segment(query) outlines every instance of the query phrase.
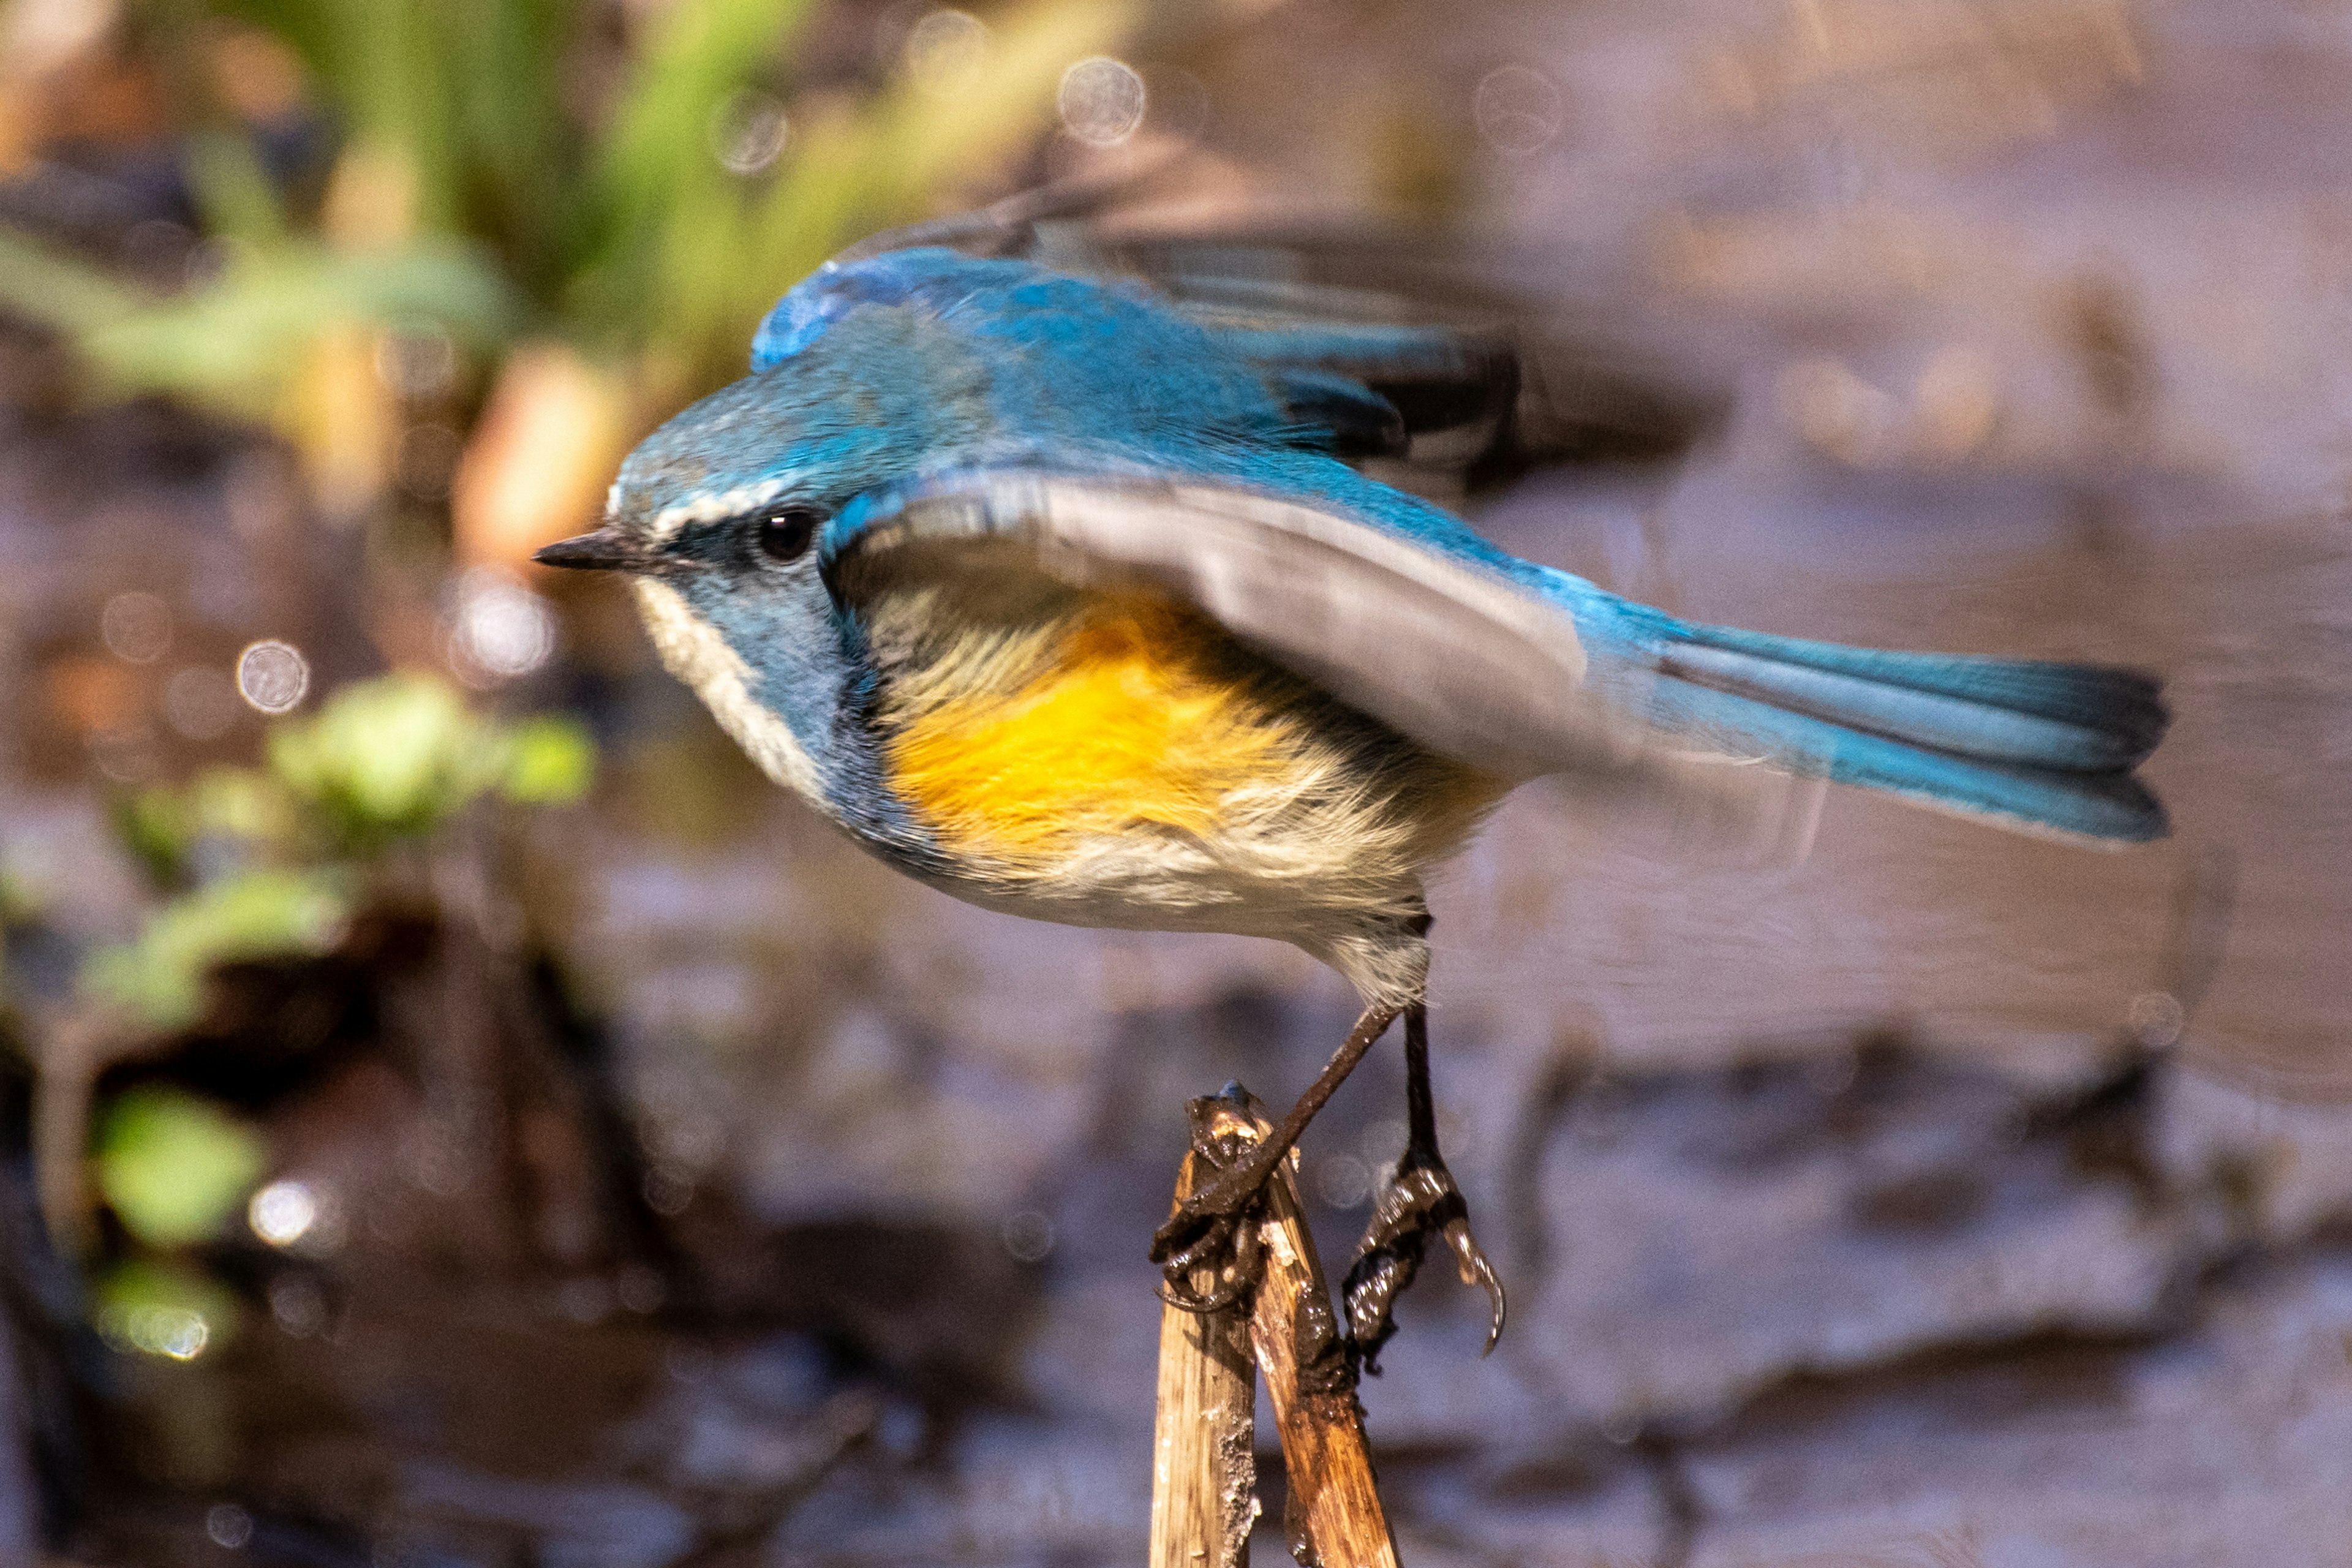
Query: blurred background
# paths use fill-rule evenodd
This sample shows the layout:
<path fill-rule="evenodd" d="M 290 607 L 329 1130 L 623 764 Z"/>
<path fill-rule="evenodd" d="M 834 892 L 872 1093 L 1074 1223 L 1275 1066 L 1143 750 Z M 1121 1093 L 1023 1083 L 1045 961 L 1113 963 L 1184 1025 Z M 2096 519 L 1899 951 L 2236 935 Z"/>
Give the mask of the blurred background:
<path fill-rule="evenodd" d="M 2294 1564 L 2340 1562 L 2352 1525 L 2352 9 L 2332 0 L 1231 0 L 1184 7 L 1059 0 L 959 9 L 818 0 L 4 0 L 0 12 L 0 1562 L 326 1565 L 1097 1564 L 1143 1552 L 1158 1311 L 1144 1249 L 1183 1147 L 1182 1101 L 1234 1077 L 1286 1101 L 1353 1016 L 1340 982 L 1271 943 L 1058 930 L 972 911 L 886 873 L 762 783 L 651 658 L 622 595 L 524 564 L 595 511 L 622 452 L 682 403 L 740 374 L 752 325 L 782 289 L 849 241 L 1056 180 L 1129 182 L 1102 234 L 1414 236 L 1547 334 L 1553 396 L 1612 410 L 1586 460 L 1454 500 L 1507 546 L 1692 616 L 1856 643 L 2133 662 L 2167 676 L 2178 723 L 2149 771 L 2179 825 L 2165 846 L 2100 857 L 1838 795 L 1799 864 L 1711 869 L 1602 841 L 1539 789 L 1522 792 L 1436 893 L 1435 1061 L 1445 1142 L 1515 1300 L 1502 1348 L 1478 1361 L 1483 1301 L 1433 1274 L 1364 1398 L 1405 1562 L 1420 1564 Z M 1327 1256 L 1345 1258 L 1402 1133 L 1400 1064 L 1379 1053 L 1316 1126 L 1304 1172 Z M 1259 1561 L 1280 1562 L 1281 1476 L 1266 1433 Z"/>

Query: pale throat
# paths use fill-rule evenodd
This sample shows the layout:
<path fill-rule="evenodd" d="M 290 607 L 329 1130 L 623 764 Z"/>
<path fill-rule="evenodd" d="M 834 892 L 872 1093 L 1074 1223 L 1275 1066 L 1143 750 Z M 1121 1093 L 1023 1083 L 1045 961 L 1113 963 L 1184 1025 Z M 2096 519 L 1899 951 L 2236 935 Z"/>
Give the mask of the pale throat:
<path fill-rule="evenodd" d="M 787 788 L 829 816 L 839 815 L 825 795 L 815 763 L 784 719 L 753 695 L 757 679 L 742 657 L 668 584 L 645 577 L 633 579 L 643 621 L 665 668 L 694 690 L 720 725 L 771 780 Z"/>

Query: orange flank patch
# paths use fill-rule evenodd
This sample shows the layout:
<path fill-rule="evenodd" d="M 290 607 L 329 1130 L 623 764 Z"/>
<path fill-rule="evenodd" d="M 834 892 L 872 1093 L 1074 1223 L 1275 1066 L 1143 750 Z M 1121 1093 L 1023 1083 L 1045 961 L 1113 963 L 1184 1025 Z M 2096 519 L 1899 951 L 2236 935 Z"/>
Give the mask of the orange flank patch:
<path fill-rule="evenodd" d="M 935 690 L 921 707 L 902 712 L 888 751 L 893 784 L 952 849 L 1019 863 L 1048 859 L 1080 839 L 1150 824 L 1205 837 L 1216 831 L 1233 791 L 1285 777 L 1301 766 L 1277 685 L 1238 669 L 1216 630 L 1186 611 L 1142 598 L 1092 601 L 1063 626 L 1012 689 Z"/>

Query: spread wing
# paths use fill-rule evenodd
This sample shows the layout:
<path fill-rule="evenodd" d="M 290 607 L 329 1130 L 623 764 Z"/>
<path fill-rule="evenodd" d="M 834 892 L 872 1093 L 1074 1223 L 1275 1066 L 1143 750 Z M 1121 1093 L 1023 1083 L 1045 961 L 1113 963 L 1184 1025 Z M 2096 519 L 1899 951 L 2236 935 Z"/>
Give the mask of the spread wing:
<path fill-rule="evenodd" d="M 1172 230 L 1126 209 L 1176 171 L 1171 166 L 1133 177 L 1062 183 L 1015 195 L 983 209 L 877 235 L 835 258 L 844 263 L 911 246 L 941 246 L 971 255 L 1023 258 L 1069 273 L 1124 279 L 1145 284 L 1257 368 L 1301 430 L 1317 432 L 1342 458 L 1386 461 L 1384 476 L 1423 489 L 1488 488 L 1549 463 L 1673 459 L 1723 424 L 1731 402 L 1728 378 L 1672 322 L 1643 306 L 1644 289 L 1551 254 L 1537 258 L 1365 225 L 1282 230 L 1267 227 Z"/>
<path fill-rule="evenodd" d="M 1341 452 L 1403 460 L 1402 475 L 1483 489 L 1537 467 L 1568 462 L 1671 460 L 1722 425 L 1731 401 L 1726 384 L 1713 384 L 1664 321 L 1643 320 L 1633 287 L 1582 279 L 1573 264 L 1523 265 L 1494 247 L 1473 253 L 1425 239 L 1364 228 L 1280 234 L 1271 232 L 1094 240 L 1098 267 L 1141 277 L 1267 374 L 1308 424 L 1328 405 Z M 1395 434 L 1385 447 L 1363 442 L 1353 406 L 1317 397 L 1332 381 L 1364 389 L 1397 412 Z M 1513 279 L 1541 278 L 1540 289 Z"/>
<path fill-rule="evenodd" d="M 886 596 L 953 584 L 980 593 L 1005 574 L 1034 574 L 1078 589 L 1160 593 L 1212 618 L 1240 644 L 1426 747 L 1512 780 L 1559 773 L 1588 805 L 1606 805 L 1759 853 L 1780 853 L 1809 829 L 1820 786 L 1735 759 L 1681 751 L 1638 719 L 1626 683 L 1643 679 L 1588 643 L 1570 610 L 1473 562 L 1437 553 L 1341 512 L 1214 481 L 989 469 L 959 474 L 863 500 L 836 518 L 822 545 L 827 581 L 846 608 L 871 608 Z"/>

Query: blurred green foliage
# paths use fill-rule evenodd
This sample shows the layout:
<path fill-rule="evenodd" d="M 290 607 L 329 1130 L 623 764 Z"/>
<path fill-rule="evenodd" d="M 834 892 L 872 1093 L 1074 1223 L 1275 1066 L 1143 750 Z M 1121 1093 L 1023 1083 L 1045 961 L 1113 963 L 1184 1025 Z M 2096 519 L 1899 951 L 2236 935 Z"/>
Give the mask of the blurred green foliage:
<path fill-rule="evenodd" d="M 332 944 L 347 910 L 342 879 L 327 870 L 246 869 L 202 885 L 154 913 L 131 942 L 102 948 L 91 955 L 83 973 L 85 991 L 146 1028 L 167 1030 L 191 1025 L 201 1013 L 203 978 L 218 963 L 322 951 Z"/>
<path fill-rule="evenodd" d="M 94 952 L 82 970 L 83 993 L 133 1034 L 165 1034 L 200 1020 L 207 974 L 222 963 L 322 953 L 338 942 L 378 865 L 401 846 L 428 839 L 480 802 L 535 809 L 578 801 L 594 781 L 595 746 L 577 721 L 546 714 L 509 721 L 476 710 L 447 683 L 408 671 L 341 688 L 312 718 L 278 721 L 268 733 L 262 767 L 211 769 L 183 786 L 149 788 L 118 803 L 115 824 L 124 841 L 169 895 L 133 940 Z M 190 1360 L 235 1328 L 234 1299 L 185 1261 L 184 1249 L 218 1238 L 268 1170 L 268 1150 L 257 1131 L 209 1100 L 152 1083 L 120 1093 L 100 1111 L 93 1149 L 98 1189 L 139 1250 L 107 1271 L 100 1286 L 99 1326 L 118 1346 L 171 1359 Z"/>
<path fill-rule="evenodd" d="M 266 1169 L 266 1146 L 257 1132 L 205 1099 L 179 1090 L 152 1086 L 130 1090 L 112 1101 L 98 1128 L 96 1155 L 100 1191 L 127 1230 L 141 1242 L 158 1247 L 186 1246 L 215 1238 L 240 1208 Z"/>
<path fill-rule="evenodd" d="M 594 742 L 582 725 L 564 717 L 544 715 L 526 721 L 508 732 L 505 758 L 496 786 L 503 797 L 517 805 L 562 805 L 582 799 L 593 782 L 595 761 Z"/>
<path fill-rule="evenodd" d="M 404 425 L 456 425 L 469 471 L 520 475 L 521 493 L 601 495 L 631 430 L 741 372 L 756 322 L 783 290 L 855 238 L 982 196 L 1049 128 L 1060 74 L 1075 60 L 1114 47 L 1142 15 L 1137 0 L 1014 0 L 982 14 L 903 15 L 908 38 L 947 37 L 955 47 L 939 58 L 911 47 L 862 63 L 833 49 L 821 80 L 802 47 L 820 9 L 812 0 L 662 0 L 615 10 L 582 0 L 128 0 L 123 42 L 173 93 L 173 137 L 205 242 L 180 280 L 133 276 L 0 221 L 0 310 L 51 326 L 76 348 L 98 396 L 155 393 L 273 426 L 302 450 L 322 513 L 349 517 L 389 497 Z M 415 851 L 464 818 L 577 801 L 594 781 L 596 747 L 576 721 L 488 717 L 445 682 L 406 672 L 341 689 L 312 717 L 274 722 L 257 766 L 220 767 L 118 799 L 114 826 L 160 896 L 135 938 L 92 952 L 80 972 L 83 997 L 125 1040 L 167 1035 L 198 1023 L 215 966 L 326 952 L 380 880 L 415 872 Z M 96 1184 L 132 1245 L 99 1279 L 97 1322 L 117 1346 L 186 1361 L 234 1330 L 236 1302 L 188 1250 L 219 1237 L 268 1167 L 259 1134 L 220 1105 L 148 1085 L 98 1108 Z M 323 183 L 281 184 L 264 168 L 257 121 L 240 121 L 215 78 L 235 28 L 255 29 L 300 65 L 300 114 L 323 122 L 334 146 Z M 531 364 L 576 365 L 590 392 L 568 403 L 541 387 L 554 412 L 500 446 L 499 407 Z M 388 348 L 446 337 L 458 374 L 427 394 L 403 381 Z M 509 538 L 483 502 L 490 545 L 452 530 L 467 560 L 513 561 L 551 532 Z M 551 449 L 586 424 L 583 407 L 622 427 Z"/>
<path fill-rule="evenodd" d="M 312 721 L 275 727 L 268 739 L 268 769 L 343 853 L 370 853 L 395 838 L 428 832 L 473 800 L 490 791 L 520 804 L 565 804 L 583 794 L 593 776 L 593 748 L 576 721 L 547 716 L 515 727 L 470 711 L 447 684 L 406 671 L 342 689 Z"/>
<path fill-rule="evenodd" d="M 161 886 L 176 891 L 131 942 L 95 952 L 82 976 L 89 994 L 142 1027 L 163 1030 L 186 1026 L 199 1015 L 205 974 L 220 963 L 320 952 L 335 940 L 371 860 L 400 841 L 428 836 L 485 795 L 522 806 L 561 805 L 579 799 L 593 783 L 594 744 L 577 721 L 549 714 L 509 722 L 476 712 L 446 683 L 407 671 L 343 688 L 312 718 L 278 722 L 269 734 L 264 768 L 212 768 L 185 785 L 143 790 L 119 804 L 115 822 L 126 845 Z"/>
<path fill-rule="evenodd" d="M 945 191 L 992 170 L 1046 126 L 1058 75 L 1072 61 L 1112 43 L 1135 15 L 1129 0 L 1037 0 L 998 13 L 971 68 L 949 73 L 900 67 L 859 87 L 799 92 L 791 55 L 814 8 L 807 0 L 686 0 L 640 8 L 608 100 L 583 108 L 579 76 L 594 8 L 568 0 L 224 0 L 195 8 L 152 0 L 147 9 L 176 18 L 155 37 L 195 47 L 209 19 L 261 26 L 298 54 L 342 147 L 325 200 L 313 212 L 289 211 L 246 138 L 214 106 L 192 102 L 183 166 L 211 232 L 226 241 L 218 273 L 174 296 L 160 296 L 22 238 L 0 234 L 0 303 L 64 330 L 81 346 L 110 390 L 167 392 L 241 413 L 290 418 L 280 405 L 310 342 L 339 328 L 440 328 L 461 345 L 489 353 L 522 336 L 561 336 L 601 362 L 653 380 L 662 398 L 692 395 L 739 373 L 752 326 L 779 293 L 852 237 L 926 214 Z M 780 113 L 782 149 L 729 162 L 730 138 Z M 193 98 L 201 71 L 170 73 Z"/>

